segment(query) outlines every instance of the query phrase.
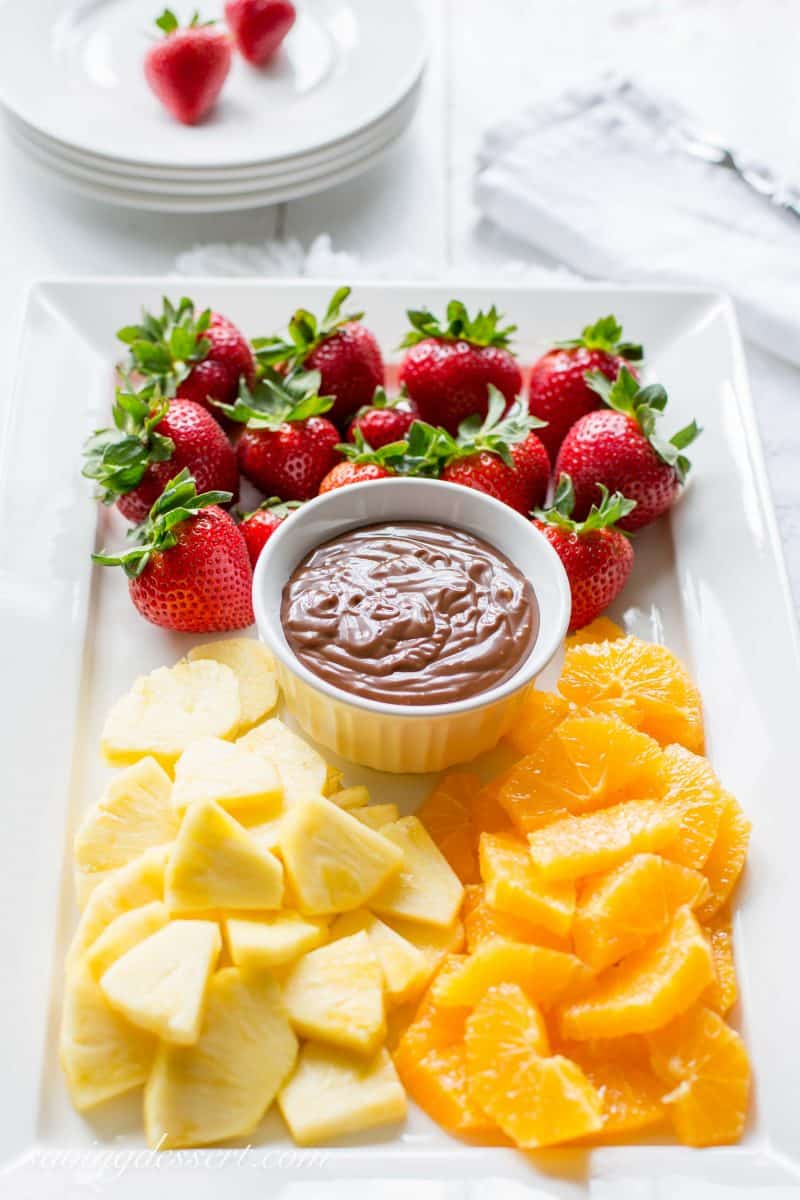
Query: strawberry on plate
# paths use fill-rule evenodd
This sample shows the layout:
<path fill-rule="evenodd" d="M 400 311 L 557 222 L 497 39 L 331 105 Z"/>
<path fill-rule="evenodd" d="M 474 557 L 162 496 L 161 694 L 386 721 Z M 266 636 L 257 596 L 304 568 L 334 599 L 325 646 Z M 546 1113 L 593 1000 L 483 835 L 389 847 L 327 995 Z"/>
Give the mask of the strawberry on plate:
<path fill-rule="evenodd" d="M 192 301 L 184 296 L 176 306 L 164 297 L 162 312 L 158 317 L 144 310 L 141 324 L 126 326 L 118 331 L 117 336 L 128 348 L 132 370 L 158 383 L 165 394 L 194 401 L 206 408 L 219 420 L 219 413 L 214 407 L 215 402 L 234 403 L 241 378 L 251 387 L 255 380 L 255 364 L 249 343 L 235 325 L 225 317 L 208 309 L 198 314 Z"/>
<path fill-rule="evenodd" d="M 384 384 L 384 364 L 379 346 L 374 336 L 361 322 L 362 312 L 343 314 L 340 309 L 351 293 L 350 287 L 341 287 L 334 294 L 322 319 L 303 309 L 297 310 L 289 323 L 288 338 L 276 337 L 254 339 L 253 346 L 260 364 L 294 370 L 318 371 L 321 378 L 320 391 L 334 399 L 329 418 L 342 429 L 357 410 L 370 404 L 376 389 Z"/>
<path fill-rule="evenodd" d="M 235 454 L 225 434 L 206 409 L 191 401 L 164 397 L 157 383 L 150 383 L 136 392 L 131 386 L 118 390 L 112 412 L 115 427 L 97 430 L 86 442 L 83 475 L 97 482 L 99 499 L 106 505 L 115 504 L 124 517 L 136 523 L 146 520 L 151 508 L 169 482 L 182 469 L 187 468 L 201 491 L 218 490 L 230 492 L 234 499 L 238 496 L 239 476 Z"/>
<path fill-rule="evenodd" d="M 239 527 L 246 544 L 251 563 L 254 568 L 265 544 L 286 518 L 301 505 L 299 501 L 283 501 L 276 497 L 270 497 L 262 502 L 260 506 L 253 511 L 243 515 Z"/>
<path fill-rule="evenodd" d="M 187 125 L 195 124 L 212 109 L 221 91 L 230 69 L 232 54 L 230 38 L 227 33 L 212 21 L 203 22 L 196 11 L 189 25 L 181 28 L 177 16 L 167 7 L 155 23 L 165 36 L 149 49 L 145 58 L 144 70 L 148 85 L 167 110 L 180 122 Z"/>
<path fill-rule="evenodd" d="M 667 394 L 661 385 L 641 386 L 624 366 L 613 384 L 600 372 L 590 372 L 586 379 L 608 407 L 587 414 L 573 426 L 561 446 L 555 468 L 556 475 L 569 474 L 574 485 L 576 518 L 583 519 L 599 499 L 601 485 L 636 501 L 636 508 L 619 522 L 620 528 L 631 531 L 649 524 L 668 510 L 677 498 L 691 465 L 683 452 L 702 431 L 694 420 L 668 440 L 658 434 L 657 425 L 667 403 Z"/>
<path fill-rule="evenodd" d="M 183 470 L 170 482 L 152 508 L 147 520 L 137 531 L 138 544 L 117 554 L 95 554 L 93 560 L 104 565 L 121 565 L 126 572 L 131 600 L 140 614 L 153 624 L 178 632 L 219 632 L 244 628 L 254 621 L 251 599 L 252 571 L 245 541 L 233 518 L 218 505 L 231 502 L 230 492 L 215 491 L 199 494 L 188 470 Z"/>
<path fill-rule="evenodd" d="M 457 438 L 453 438 L 443 429 L 436 450 L 443 462 L 442 481 L 464 485 L 492 496 L 527 516 L 534 507 L 545 501 L 550 475 L 550 465 L 547 453 L 535 431 L 542 423 L 530 414 L 523 399 L 519 398 L 506 412 L 506 399 L 495 387 L 489 386 L 488 412 L 483 422 L 476 416 L 468 418 L 460 424 Z"/>
<path fill-rule="evenodd" d="M 404 439 L 417 416 L 415 409 L 404 394 L 389 399 L 384 388 L 380 387 L 375 392 L 370 404 L 360 409 L 350 425 L 346 434 L 348 442 L 355 442 L 358 430 L 368 445 L 376 450 L 385 445 Z"/>
<path fill-rule="evenodd" d="M 602 398 L 586 383 L 586 372 L 598 371 L 613 382 L 624 365 L 635 375 L 630 364 L 643 358 L 642 346 L 622 341 L 623 330 L 613 315 L 598 319 L 593 325 L 585 327 L 579 337 L 556 345 L 534 363 L 529 380 L 528 396 L 530 411 L 548 424 L 540 436 L 553 462 L 564 438 L 571 427 L 581 416 L 602 406 Z"/>
<path fill-rule="evenodd" d="M 225 7 L 225 18 L 234 38 L 239 53 L 250 63 L 257 66 L 265 65 L 275 55 L 296 20 L 296 10 L 290 0 L 227 0 Z"/>
<path fill-rule="evenodd" d="M 616 526 L 635 509 L 637 503 L 618 493 L 610 496 L 606 487 L 600 486 L 600 503 L 592 506 L 584 522 L 573 519 L 575 496 L 569 475 L 560 475 L 552 508 L 534 511 L 534 522 L 557 552 L 565 568 L 571 589 L 572 607 L 569 628 L 570 633 L 588 624 L 603 612 L 621 592 L 630 574 L 635 553 L 630 541 Z"/>
<path fill-rule="evenodd" d="M 360 428 L 356 427 L 354 431 L 354 441 L 340 444 L 337 448 L 344 457 L 323 479 L 319 488 L 319 495 L 352 484 L 387 478 L 400 474 L 414 474 L 411 463 L 407 458 L 409 443 L 407 439 L 403 438 L 376 448 L 367 442 Z"/>
<path fill-rule="evenodd" d="M 515 357 L 508 348 L 515 325 L 501 327 L 501 316 L 494 307 L 471 318 L 461 301 L 453 300 L 448 304 L 446 322 L 441 322 L 427 310 L 410 310 L 407 314 L 412 327 L 401 345 L 409 348 L 401 364 L 398 377 L 418 411 L 421 419 L 454 435 L 462 421 L 475 414 L 482 420 L 488 412 L 488 385 L 492 385 L 504 396 L 507 407 L 512 404 L 522 388 L 522 375 Z"/>
<path fill-rule="evenodd" d="M 278 495 L 287 500 L 305 501 L 315 496 L 323 479 L 339 459 L 338 447 L 340 436 L 335 426 L 322 415 L 332 409 L 333 397 L 320 395 L 320 373 L 316 371 L 294 372 L 284 377 L 270 367 L 263 367 L 263 377 L 252 391 L 242 384 L 235 405 L 218 405 L 230 419 L 245 426 L 235 446 L 240 472 L 267 495 Z"/>

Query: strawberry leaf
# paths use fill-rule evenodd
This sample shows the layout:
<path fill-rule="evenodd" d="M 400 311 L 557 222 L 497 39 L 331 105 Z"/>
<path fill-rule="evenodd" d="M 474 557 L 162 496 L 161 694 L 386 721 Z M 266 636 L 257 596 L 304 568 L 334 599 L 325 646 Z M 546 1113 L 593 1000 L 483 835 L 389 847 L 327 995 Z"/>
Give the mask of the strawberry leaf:
<path fill-rule="evenodd" d="M 318 346 L 348 324 L 362 320 L 363 312 L 341 313 L 342 306 L 350 295 L 352 289 L 348 286 L 342 286 L 335 291 L 321 320 L 306 309 L 298 309 L 289 321 L 287 335 L 255 338 L 252 344 L 258 363 L 263 366 L 287 364 L 294 369 L 300 368 Z"/>
<path fill-rule="evenodd" d="M 157 427 L 168 411 L 169 401 L 155 384 L 147 384 L 137 392 L 126 379 L 127 390 L 118 389 L 112 412 L 114 427 L 97 430 L 85 441 L 82 475 L 99 483 L 97 498 L 107 505 L 113 504 L 122 496 L 136 488 L 152 463 L 168 461 L 173 456 L 174 446 L 172 439 L 157 432 Z"/>
<path fill-rule="evenodd" d="M 620 491 L 610 495 L 608 489 L 602 484 L 596 484 L 601 494 L 600 504 L 593 504 L 585 519 L 579 522 L 572 518 L 575 502 L 575 496 L 571 477 L 565 473 L 561 473 L 557 484 L 552 507 L 548 509 L 536 509 L 531 515 L 540 522 L 557 528 L 580 537 L 604 529 L 612 528 L 636 507 L 636 501 L 626 498 Z"/>
<path fill-rule="evenodd" d="M 515 469 L 510 447 L 524 441 L 532 431 L 547 424 L 530 413 L 524 398 L 518 397 L 506 412 L 507 403 L 505 397 L 497 388 L 490 384 L 488 388 L 489 400 L 487 415 L 482 421 L 477 413 L 465 419 L 459 427 L 456 442 L 446 463 L 472 456 L 483 451 L 497 454 L 508 467 Z M 443 449 L 447 444 L 440 440 Z"/>
<path fill-rule="evenodd" d="M 301 506 L 303 502 L 299 501 L 284 501 L 277 497 L 268 497 L 256 509 L 246 513 L 241 513 L 238 518 L 241 523 L 246 523 L 261 512 L 267 511 L 280 518 L 284 518 Z"/>
<path fill-rule="evenodd" d="M 494 306 L 486 312 L 480 310 L 471 318 L 462 301 L 452 300 L 447 304 L 446 319 L 443 323 L 427 309 L 411 309 L 406 312 L 411 328 L 401 343 L 401 348 L 409 347 L 429 338 L 448 342 L 465 341 L 477 347 L 490 347 L 508 348 L 513 334 L 518 328 L 514 325 L 501 326 L 502 316 Z"/>
<path fill-rule="evenodd" d="M 211 342 L 202 335 L 209 329 L 212 312 L 208 309 L 197 315 L 193 301 L 184 296 L 176 306 L 165 296 L 162 301 L 162 312 L 158 317 L 144 309 L 141 324 L 126 326 L 117 331 L 117 338 L 128 347 L 131 368 L 155 382 L 166 396 L 174 395 L 177 388 L 189 374 L 195 364 L 203 360 L 211 350 Z"/>
<path fill-rule="evenodd" d="M 262 377 L 253 390 L 249 389 L 244 379 L 240 380 L 238 397 L 233 405 L 212 401 L 217 407 L 233 420 L 250 428 L 275 430 L 285 423 L 303 421 L 326 412 L 333 406 L 334 398 L 320 396 L 318 391 L 321 381 L 320 373 L 316 371 L 296 371 L 285 376 L 271 367 L 264 367 Z"/>
<path fill-rule="evenodd" d="M 166 35 L 170 35 L 179 29 L 180 25 L 177 17 L 172 10 L 166 8 L 160 16 L 155 21 L 156 26 L 163 31 Z"/>
<path fill-rule="evenodd" d="M 668 404 L 667 392 L 660 384 L 653 384 L 641 387 L 628 370 L 623 366 L 613 384 L 600 371 L 586 372 L 585 377 L 588 386 L 600 396 L 608 406 L 636 421 L 641 431 L 662 462 L 674 468 L 680 482 L 684 482 L 691 466 L 690 460 L 682 453 L 703 431 L 694 420 L 668 440 L 659 434 L 658 423 Z"/>
<path fill-rule="evenodd" d="M 641 361 L 643 357 L 643 349 L 641 345 L 622 341 L 622 327 L 613 314 L 599 318 L 594 324 L 584 327 L 580 337 L 556 343 L 557 347 L 565 349 L 585 348 L 591 350 L 599 350 L 608 354 L 622 357 L 631 362 Z"/>

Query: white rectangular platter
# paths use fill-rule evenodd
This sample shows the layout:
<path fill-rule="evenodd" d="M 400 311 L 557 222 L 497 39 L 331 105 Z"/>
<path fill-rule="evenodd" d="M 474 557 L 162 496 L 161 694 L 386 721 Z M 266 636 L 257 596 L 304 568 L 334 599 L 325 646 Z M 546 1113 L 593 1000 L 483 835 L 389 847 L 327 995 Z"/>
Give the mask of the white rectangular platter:
<path fill-rule="evenodd" d="M 90 566 L 90 551 L 118 534 L 107 511 L 99 513 L 80 474 L 81 445 L 88 431 L 107 421 L 118 329 L 147 307 L 189 288 L 196 301 L 226 313 L 251 336 L 280 329 L 295 307 L 324 308 L 332 283 L 166 279 L 62 281 L 36 285 L 28 299 L 14 392 L 3 399 L 7 414 L 0 473 L 0 641 L 3 684 L 0 757 L 3 767 L 3 831 L 0 843 L 0 1196 L 13 1200 L 71 1196 L 241 1198 L 405 1200 L 412 1187 L 419 1200 L 560 1196 L 649 1197 L 727 1196 L 767 1185 L 787 1196 L 800 1186 L 800 979 L 795 928 L 800 910 L 797 703 L 800 686 L 798 640 L 736 323 L 728 300 L 702 291 L 584 287 L 536 289 L 503 286 L 360 285 L 353 298 L 391 357 L 402 335 L 408 306 L 441 309 L 454 293 L 471 308 L 496 303 L 519 327 L 517 345 L 524 362 L 606 312 L 615 312 L 629 337 L 646 344 L 649 370 L 670 390 L 669 421 L 677 428 L 696 415 L 705 431 L 695 448 L 691 485 L 671 516 L 637 537 L 634 574 L 614 615 L 636 634 L 665 643 L 684 657 L 701 688 L 706 706 L 709 754 L 725 785 L 736 794 L 754 824 L 752 848 L 735 931 L 743 997 L 734 1018 L 745 1035 L 756 1073 L 755 1101 L 746 1137 L 738 1148 L 692 1151 L 668 1143 L 533 1155 L 463 1146 L 414 1109 L 405 1126 L 317 1151 L 294 1151 L 276 1119 L 270 1117 L 248 1148 L 156 1155 L 144 1150 L 136 1103 L 113 1104 L 89 1120 L 73 1113 L 60 1077 L 56 1049 L 62 963 L 77 916 L 70 870 L 70 840 L 83 810 L 100 793 L 106 773 L 98 754 L 102 715 L 138 674 L 181 656 L 191 639 L 154 629 L 129 606 L 123 573 Z M 412 811 L 431 780 L 383 777 L 345 765 L 346 783 L 369 782 L 376 799 L 394 799 Z"/>

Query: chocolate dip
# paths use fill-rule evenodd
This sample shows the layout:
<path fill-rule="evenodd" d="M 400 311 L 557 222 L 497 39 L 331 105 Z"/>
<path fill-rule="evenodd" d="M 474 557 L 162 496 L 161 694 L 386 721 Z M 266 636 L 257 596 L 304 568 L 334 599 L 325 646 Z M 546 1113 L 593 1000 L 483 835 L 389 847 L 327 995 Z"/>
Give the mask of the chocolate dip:
<path fill-rule="evenodd" d="M 359 528 L 320 545 L 298 565 L 282 592 L 281 621 L 290 647 L 304 667 L 344 691 L 361 697 L 402 705 L 444 704 L 464 700 L 501 684 L 517 671 L 534 646 L 539 626 L 538 607 L 531 585 L 505 556 L 490 545 L 468 533 L 436 524 L 396 522 Z"/>

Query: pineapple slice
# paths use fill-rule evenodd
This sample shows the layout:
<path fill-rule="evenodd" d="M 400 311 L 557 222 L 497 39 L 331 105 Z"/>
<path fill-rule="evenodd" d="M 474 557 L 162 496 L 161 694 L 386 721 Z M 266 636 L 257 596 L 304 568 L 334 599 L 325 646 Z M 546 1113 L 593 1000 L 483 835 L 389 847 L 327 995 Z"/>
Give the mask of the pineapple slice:
<path fill-rule="evenodd" d="M 151 1147 L 169 1149 L 212 1144 L 228 1138 L 248 1135 L 258 1124 L 293 1068 L 297 1053 L 297 1040 L 289 1023 L 277 983 L 265 972 L 247 972 L 227 967 L 213 974 L 207 990 L 205 1015 L 199 1039 L 193 1046 L 179 1046 L 162 1043 L 145 1090 L 144 1111 L 147 1140 Z"/>
<path fill-rule="evenodd" d="M 331 940 L 352 936 L 362 930 L 366 933 L 373 951 L 381 966 L 387 999 L 396 1004 L 405 1003 L 417 996 L 425 985 L 430 973 L 425 955 L 415 946 L 371 913 L 363 909 L 341 915 L 333 924 L 330 930 Z"/>
<path fill-rule="evenodd" d="M 415 946 L 425 958 L 428 980 L 435 973 L 448 955 L 458 953 L 463 949 L 465 937 L 463 925 L 459 919 L 444 928 L 421 924 L 415 921 L 386 917 L 384 923 L 406 940 Z"/>
<path fill-rule="evenodd" d="M 164 880 L 166 863 L 171 848 L 167 846 L 151 848 L 130 863 L 109 875 L 93 892 L 83 913 L 69 950 L 67 958 L 67 967 L 71 967 L 99 937 L 107 927 L 123 913 L 164 899 Z"/>
<path fill-rule="evenodd" d="M 398 876 L 387 884 L 371 900 L 369 906 L 382 916 L 405 918 L 436 926 L 451 926 L 458 915 L 463 897 L 462 884 L 418 818 L 412 816 L 383 827 L 380 834 L 399 848 L 403 853 L 404 867 Z"/>
<path fill-rule="evenodd" d="M 186 1045 L 195 1043 L 199 1036 L 208 981 L 218 958 L 222 943 L 218 925 L 212 921 L 178 920 L 171 922 L 120 957 L 101 977 L 100 986 L 108 1002 L 133 1024 L 157 1034 L 165 1041 Z"/>
<path fill-rule="evenodd" d="M 244 730 L 263 720 L 278 704 L 279 688 L 272 657 L 264 645 L 255 638 L 231 638 L 194 647 L 187 654 L 188 661 L 212 660 L 225 665 L 233 671 L 238 684 L 241 709 L 240 728 Z"/>
<path fill-rule="evenodd" d="M 167 906 L 158 900 L 151 903 L 122 913 L 103 931 L 86 953 L 85 960 L 97 981 L 120 958 L 146 938 L 165 926 L 171 920 Z"/>
<path fill-rule="evenodd" d="M 306 917 L 289 909 L 274 914 L 244 915 L 236 917 L 227 917 L 224 921 L 225 938 L 230 956 L 235 965 L 248 968 L 269 968 L 293 962 L 302 955 L 324 943 L 327 939 L 327 924 L 323 919 Z"/>
<path fill-rule="evenodd" d="M 359 908 L 392 877 L 398 873 L 403 863 L 403 851 L 328 800 L 318 797 L 304 800 L 289 811 L 283 821 L 279 846 L 289 882 L 301 912 L 316 916 Z"/>
<path fill-rule="evenodd" d="M 353 786 L 328 794 L 331 801 L 344 809 L 349 811 L 363 808 L 369 804 L 369 792 L 367 788 L 363 786 Z"/>
<path fill-rule="evenodd" d="M 175 782 L 172 792 L 172 805 L 181 812 L 194 802 L 210 800 L 227 809 L 257 809 L 261 818 L 275 817 L 282 807 L 282 785 L 274 767 L 258 755 L 246 751 L 239 745 L 214 738 L 203 738 L 193 743 L 178 760 L 175 769 Z"/>
<path fill-rule="evenodd" d="M 299 1146 L 310 1146 L 346 1134 L 357 1133 L 380 1125 L 404 1120 L 406 1113 L 406 1096 L 388 1052 L 383 1048 L 372 1058 L 363 1061 L 336 1050 L 308 1043 L 302 1049 L 296 1071 L 278 1095 L 279 1107 L 294 1140 Z"/>
<path fill-rule="evenodd" d="M 231 737 L 238 727 L 240 718 L 239 690 L 235 675 L 228 667 L 209 659 L 195 662 L 181 662 L 172 668 L 160 668 L 135 680 L 131 690 L 116 703 L 109 714 L 102 733 L 101 750 L 112 764 L 127 764 L 149 754 L 170 766 L 192 742 L 203 736 Z"/>
<path fill-rule="evenodd" d="M 288 804 L 300 797 L 319 795 L 326 785 L 328 770 L 326 763 L 315 749 L 294 733 L 280 720 L 272 718 L 257 726 L 236 741 L 239 746 L 266 759 L 277 771 L 283 786 L 285 800 Z"/>
<path fill-rule="evenodd" d="M 283 899 L 283 872 L 279 860 L 258 845 L 240 824 L 214 802 L 202 801 L 193 804 L 186 814 L 167 867 L 165 882 L 165 901 L 173 911 L 189 912 L 219 909 L 278 909 Z"/>
<path fill-rule="evenodd" d="M 126 864 L 151 847 L 167 844 L 174 840 L 178 833 L 179 819 L 170 805 L 171 782 L 167 774 L 152 757 L 145 757 L 111 780 L 103 797 L 86 813 L 75 837 L 74 850 L 76 873 L 76 885 L 80 907 L 84 908 L 93 890 L 112 871 Z"/>
<path fill-rule="evenodd" d="M 390 803 L 369 806 L 353 810 L 352 815 L 372 829 L 380 830 L 386 825 L 395 823 L 399 818 L 399 811 L 397 805 Z"/>
<path fill-rule="evenodd" d="M 344 774 L 340 769 L 327 764 L 325 781 L 321 790 L 323 795 L 329 798 L 336 794 L 341 794 Z M 358 789 L 346 789 L 354 791 Z"/>
<path fill-rule="evenodd" d="M 383 992 L 383 973 L 366 933 L 362 931 L 310 952 L 292 968 L 284 983 L 284 997 L 291 1022 L 301 1035 L 337 1045 L 368 1055 L 376 1052 L 386 1034 Z"/>
<path fill-rule="evenodd" d="M 156 1050 L 156 1038 L 130 1025 L 109 1006 L 96 980 L 85 962 L 79 962 L 67 975 L 59 1043 L 59 1056 L 73 1104 L 81 1112 L 146 1083 Z"/>

